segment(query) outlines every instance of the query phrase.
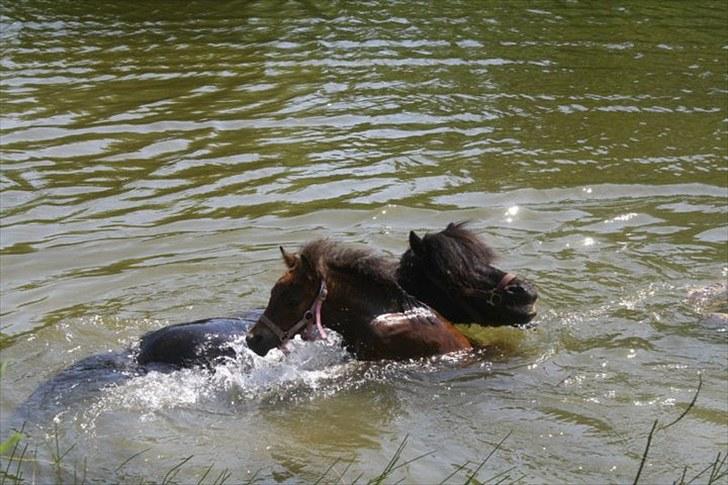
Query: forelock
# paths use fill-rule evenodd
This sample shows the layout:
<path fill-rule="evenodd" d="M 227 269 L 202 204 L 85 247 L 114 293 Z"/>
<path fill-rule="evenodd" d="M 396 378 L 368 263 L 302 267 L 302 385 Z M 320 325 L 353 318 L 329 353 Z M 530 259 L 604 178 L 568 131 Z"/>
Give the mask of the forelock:
<path fill-rule="evenodd" d="M 467 228 L 467 221 L 449 224 L 446 229 L 438 233 L 432 234 L 427 234 L 424 239 L 431 244 L 434 249 L 447 252 L 450 257 L 457 257 L 460 259 L 477 259 L 479 263 L 491 264 L 496 258 L 496 252 L 473 232 Z"/>

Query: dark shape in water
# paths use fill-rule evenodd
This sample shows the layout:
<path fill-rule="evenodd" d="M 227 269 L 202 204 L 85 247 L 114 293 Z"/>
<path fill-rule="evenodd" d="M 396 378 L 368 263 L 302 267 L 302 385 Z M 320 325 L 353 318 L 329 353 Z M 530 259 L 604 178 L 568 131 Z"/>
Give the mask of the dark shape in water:
<path fill-rule="evenodd" d="M 93 355 L 76 362 L 41 384 L 18 408 L 12 420 L 13 426 L 18 427 L 25 421 L 42 422 L 71 406 L 78 406 L 92 398 L 103 388 L 110 385 L 120 385 L 131 377 L 143 375 L 150 371 L 169 372 L 185 367 L 203 367 L 211 369 L 228 358 L 234 358 L 235 352 L 230 344 L 239 337 L 243 336 L 260 315 L 261 310 L 254 310 L 240 316 L 228 318 L 214 318 L 172 325 L 145 334 L 141 339 L 139 349 L 128 349 Z"/>
<path fill-rule="evenodd" d="M 215 318 L 171 325 L 145 334 L 141 339 L 137 362 L 144 367 L 157 363 L 183 367 L 202 366 L 211 368 L 227 358 L 234 358 L 235 352 L 230 343 L 245 334 L 250 325 L 257 320 L 260 312 L 252 311 L 240 317 L 234 318 Z"/>

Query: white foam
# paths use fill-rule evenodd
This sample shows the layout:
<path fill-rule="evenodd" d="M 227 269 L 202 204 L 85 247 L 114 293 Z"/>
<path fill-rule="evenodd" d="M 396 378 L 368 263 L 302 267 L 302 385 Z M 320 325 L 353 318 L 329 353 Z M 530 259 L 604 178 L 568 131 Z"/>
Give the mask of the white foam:
<path fill-rule="evenodd" d="M 96 422 L 115 418 L 117 412 L 136 414 L 142 422 L 151 422 L 164 418 L 166 409 L 184 409 L 216 413 L 239 413 L 241 406 L 270 402 L 310 400 L 334 395 L 347 389 L 352 389 L 371 381 L 388 380 L 402 373 L 421 372 L 427 373 L 436 371 L 444 365 L 459 361 L 466 353 L 400 362 L 386 361 L 378 365 L 356 361 L 342 346 L 341 336 L 329 330 L 327 340 L 304 341 L 298 336 L 289 342 L 285 352 L 278 349 L 272 350 L 263 358 L 247 348 L 243 338 L 231 344 L 236 352 L 236 357 L 218 365 L 212 370 L 199 368 L 185 369 L 167 373 L 153 371 L 103 389 L 100 398 L 73 418 L 86 432 L 95 433 Z M 401 318 L 410 318 L 414 315 L 432 317 L 435 313 L 425 308 L 419 308 L 397 315 Z"/>
<path fill-rule="evenodd" d="M 274 395 L 285 396 L 287 389 L 304 388 L 313 391 L 307 394 L 312 396 L 327 383 L 345 374 L 354 360 L 341 346 L 341 337 L 330 331 L 328 339 L 305 343 L 298 337 L 289 342 L 285 353 L 278 349 L 272 350 L 263 358 L 248 349 L 242 338 L 232 344 L 236 352 L 236 357 L 216 366 L 213 370 L 194 368 L 165 373 L 153 371 L 130 379 L 119 385 L 110 386 L 103 390 L 102 397 L 93 407 L 90 414 L 98 414 L 108 409 L 126 409 L 147 413 L 167 408 L 195 406 L 240 400 L 263 399 Z"/>

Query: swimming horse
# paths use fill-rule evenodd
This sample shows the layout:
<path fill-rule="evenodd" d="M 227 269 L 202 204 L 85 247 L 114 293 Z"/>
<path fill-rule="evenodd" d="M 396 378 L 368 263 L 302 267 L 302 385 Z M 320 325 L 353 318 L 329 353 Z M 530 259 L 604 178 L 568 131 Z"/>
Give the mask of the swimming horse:
<path fill-rule="evenodd" d="M 348 248 L 330 241 L 320 241 L 308 244 L 299 256 L 283 252 L 287 271 L 271 292 L 271 301 L 265 311 L 252 310 L 236 317 L 213 318 L 171 325 L 142 335 L 138 352 L 122 351 L 88 357 L 74 364 L 43 386 L 49 393 L 54 386 L 63 389 L 82 381 L 96 386 L 150 370 L 168 371 L 184 367 L 213 367 L 226 359 L 235 357 L 234 342 L 247 336 L 250 348 L 261 354 L 298 334 L 309 340 L 326 331 L 317 329 L 316 323 L 342 333 L 345 344 L 360 358 L 406 358 L 470 348 L 471 344 L 450 323 L 470 323 L 488 326 L 525 324 L 535 316 L 534 305 L 538 297 L 534 286 L 526 280 L 493 267 L 494 251 L 463 224 L 449 224 L 443 231 L 420 237 L 412 231 L 409 237 L 409 246 L 398 262 L 364 249 Z"/>
<path fill-rule="evenodd" d="M 538 295 L 532 285 L 514 274 L 501 271 L 490 265 L 494 257 L 493 251 L 461 224 L 451 224 L 440 233 L 419 238 L 414 232 L 410 232 L 410 247 L 398 264 L 367 249 L 346 247 L 328 240 L 319 240 L 306 244 L 297 255 L 280 248 L 287 270 L 274 286 L 267 307 L 246 337 L 248 348 L 263 356 L 271 349 L 282 346 L 297 334 L 310 338 L 325 335 L 324 325 L 340 334 L 347 349 L 361 360 L 407 359 L 470 349 L 473 345 L 451 322 L 519 324 L 526 323 L 535 316 L 534 305 Z"/>
<path fill-rule="evenodd" d="M 317 240 L 305 245 L 298 254 L 291 254 L 280 248 L 288 271 L 274 284 L 266 309 L 246 337 L 248 348 L 263 356 L 271 349 L 283 345 L 297 333 L 321 332 L 324 325 L 340 334 L 347 349 L 358 358 L 366 360 L 387 359 L 404 359 L 444 353 L 471 348 L 470 342 L 448 321 L 407 293 L 396 282 L 391 261 L 366 249 L 346 247 L 328 240 Z"/>
<path fill-rule="evenodd" d="M 370 316 L 382 310 L 377 316 L 389 313 L 399 317 L 398 332 L 403 333 L 405 326 L 409 325 L 409 332 L 422 332 L 422 339 L 431 338 L 435 331 L 453 334 L 445 321 L 489 326 L 526 324 L 535 316 L 534 306 L 538 296 L 535 287 L 525 279 L 492 266 L 495 252 L 463 223 L 450 224 L 442 231 L 420 237 L 411 231 L 409 238 L 410 246 L 398 262 L 364 249 L 347 248 L 332 242 L 310 244 L 312 253 L 303 259 L 309 265 L 296 268 L 298 256 L 284 253 L 289 284 L 297 269 L 320 271 L 327 270 L 319 260 L 326 255 L 332 266 L 332 273 L 348 281 L 361 283 L 361 287 L 349 295 L 348 311 L 333 313 L 330 298 L 324 296 L 322 290 L 330 291 L 319 283 L 318 294 L 286 295 L 290 307 L 293 301 L 301 305 L 310 297 L 309 305 L 296 309 L 296 316 L 270 317 L 270 311 L 261 315 L 267 330 L 255 330 L 249 340 L 252 349 L 262 353 L 300 333 L 305 338 L 314 338 L 324 331 L 312 331 L 313 324 L 327 325 L 338 332 L 339 325 L 348 326 L 353 318 L 364 319 L 355 312 L 363 311 Z M 221 359 L 234 356 L 234 352 L 228 343 L 245 335 L 249 328 L 261 318 L 260 311 L 251 311 L 237 318 L 216 318 L 172 325 L 150 332 L 142 337 L 137 358 L 139 365 L 159 364 L 186 367 L 197 365 L 212 366 Z M 413 349 L 399 353 L 404 358 L 410 354 L 427 355 L 463 348 L 463 338 L 457 337 L 458 345 L 436 345 L 434 350 L 425 351 Z M 388 296 L 387 310 L 363 308 L 375 296 Z M 368 324 L 355 323 L 351 339 L 364 338 Z M 382 316 L 373 329 L 384 329 Z M 295 322 L 288 327 L 288 322 L 278 323 L 277 319 L 289 320 L 294 317 Z M 433 329 L 417 322 L 437 322 Z M 351 348 L 367 347 L 363 340 Z M 277 295 L 280 289 L 271 292 L 271 299 Z M 361 349 L 362 355 L 374 353 Z M 323 318 L 314 318 L 324 310 Z"/>

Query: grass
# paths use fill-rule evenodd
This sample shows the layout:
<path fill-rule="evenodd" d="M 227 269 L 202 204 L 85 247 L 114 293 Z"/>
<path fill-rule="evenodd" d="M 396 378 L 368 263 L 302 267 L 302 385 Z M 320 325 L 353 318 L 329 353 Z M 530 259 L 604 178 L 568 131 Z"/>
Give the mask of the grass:
<path fill-rule="evenodd" d="M 81 474 L 77 465 L 73 465 L 73 473 L 71 477 L 63 477 L 64 460 L 75 445 L 62 449 L 59 442 L 57 429 L 55 430 L 53 440 L 55 448 L 52 454 L 52 460 L 48 462 L 40 462 L 36 457 L 26 458 L 28 443 L 24 444 L 21 453 L 18 452 L 22 438 L 18 439 L 13 438 L 13 444 L 9 447 L 9 439 L 3 443 L 10 454 L 1 454 L 0 485 L 18 485 L 36 482 L 34 478 L 26 479 L 22 472 L 23 464 L 40 465 L 50 465 L 54 470 L 57 484 L 84 485 L 87 481 L 87 464 L 84 459 Z M 365 485 L 379 485 L 387 483 L 400 483 L 406 480 L 406 476 L 396 479 L 395 475 L 407 466 L 434 454 L 433 450 L 408 459 L 403 458 L 409 439 L 406 435 L 382 470 L 371 477 L 365 477 L 361 474 L 355 477 L 346 477 L 355 460 L 344 463 L 340 460 L 335 460 L 317 479 L 313 484 L 334 483 L 347 483 Z M 214 471 L 214 464 L 209 465 L 195 482 L 190 482 L 191 475 L 183 473 L 185 467 L 195 456 L 191 455 L 182 459 L 157 478 L 121 478 L 116 481 L 111 477 L 107 477 L 110 483 L 150 484 L 173 485 L 179 483 L 195 483 L 199 485 L 223 485 L 232 479 L 235 484 L 243 483 L 252 484 L 266 481 L 259 477 L 260 470 L 242 482 L 237 478 L 233 478 L 232 472 L 226 468 L 219 471 Z M 486 457 L 472 469 L 470 461 L 458 466 L 454 472 L 442 479 L 440 483 L 460 483 L 467 485 L 502 483 L 517 483 L 524 475 L 515 480 L 511 476 L 512 468 L 483 480 L 479 480 L 479 475 L 488 461 L 509 437 L 509 432 L 493 449 Z M 113 472 L 118 473 L 129 463 L 150 449 L 145 449 L 125 459 Z M 346 465 L 342 471 L 337 471 L 336 466 L 342 464 Z M 186 478 L 181 482 L 176 481 L 181 474 Z M 463 475 L 458 480 L 457 475 Z"/>
<path fill-rule="evenodd" d="M 55 484 L 83 485 L 87 483 L 88 466 L 85 459 L 79 468 L 78 462 L 72 465 L 72 473 L 67 472 L 70 468 L 67 459 L 75 444 L 63 448 L 59 439 L 58 431 L 55 427 L 50 461 L 40 461 L 37 456 L 37 448 L 29 452 L 30 444 L 21 429 L 10 434 L 0 445 L 0 485 L 17 485 L 37 483 L 36 477 L 39 467 L 50 467 L 55 475 Z M 242 483 L 253 484 L 267 481 L 259 470 L 245 480 L 235 476 L 227 467 L 216 471 L 214 462 L 201 472 L 188 469 L 195 455 L 187 456 L 170 468 L 159 472 L 159 477 L 131 477 L 123 474 L 124 467 L 151 449 L 147 448 L 128 457 L 115 468 L 112 476 L 104 478 L 110 483 L 151 484 L 173 485 L 179 483 L 195 483 L 199 485 L 223 485 L 227 483 Z M 325 483 L 348 483 L 364 485 L 376 485 L 405 482 L 408 478 L 405 467 L 434 455 L 436 451 L 429 451 L 411 458 L 405 458 L 409 437 L 405 436 L 382 470 L 367 477 L 362 473 L 357 476 L 347 476 L 355 460 L 344 462 L 338 458 L 322 472 L 313 483 L 317 485 Z M 528 477 L 514 467 L 486 476 L 488 462 L 501 448 L 512 433 L 507 433 L 480 462 L 467 462 L 454 466 L 454 471 L 440 479 L 433 477 L 433 482 L 468 485 L 503 484 L 516 484 Z M 687 466 L 683 467 L 679 476 L 673 481 L 674 485 L 702 484 L 713 485 L 726 482 L 728 475 L 728 453 L 720 452 L 702 468 L 693 471 Z M 676 425 L 687 416 L 697 401 L 702 387 L 702 377 L 699 376 L 699 382 L 695 395 L 685 410 L 678 418 L 661 427 L 656 419 L 648 434 L 644 450 L 633 480 L 634 485 L 641 481 L 655 435 Z M 25 474 L 29 467 L 32 472 L 29 478 Z"/>
<path fill-rule="evenodd" d="M 72 476 L 64 475 L 65 459 L 74 446 L 62 450 L 55 438 L 56 448 L 52 454 L 52 461 L 43 463 L 38 460 L 35 452 L 28 456 L 28 443 L 21 445 L 22 438 L 14 442 L 0 458 L 0 485 L 16 485 L 36 483 L 35 473 L 28 479 L 23 473 L 23 464 L 32 464 L 34 471 L 38 465 L 50 465 L 54 470 L 57 484 L 82 485 L 87 484 L 87 464 L 84 459 L 81 469 L 75 463 Z M 106 477 L 110 483 L 124 483 L 144 485 L 153 484 L 172 485 L 180 483 L 195 483 L 199 485 L 223 485 L 227 483 L 244 484 L 264 483 L 259 470 L 250 477 L 242 481 L 227 468 L 216 470 L 213 462 L 202 473 L 185 470 L 195 455 L 187 456 L 170 468 L 161 472 L 158 477 L 130 477 L 119 474 L 125 466 L 149 450 L 145 449 L 124 460 L 114 471 L 116 478 Z M 327 483 L 347 483 L 363 485 L 376 485 L 405 482 L 407 478 L 404 468 L 413 463 L 418 462 L 434 454 L 434 450 L 411 458 L 404 458 L 409 438 L 405 437 L 382 470 L 370 477 L 347 475 L 355 461 L 342 462 L 338 458 L 312 482 L 316 485 Z M 440 479 L 433 478 L 434 483 L 446 484 L 478 485 L 495 484 L 518 484 L 528 477 L 514 467 L 486 476 L 487 464 L 509 437 L 509 432 L 494 447 L 482 461 L 475 463 L 469 461 L 454 467 L 454 471 Z M 702 484 L 711 485 L 723 483 L 728 474 L 728 454 L 719 453 L 704 468 L 691 472 L 686 465 L 677 479 L 673 481 L 674 485 Z M 639 484 L 655 432 L 663 430 L 655 420 L 650 431 L 645 449 L 633 483 Z M 344 469 L 336 470 L 341 465 Z M 1 445 L 6 445 L 9 439 Z"/>
<path fill-rule="evenodd" d="M 711 485 L 719 483 L 724 483 L 723 479 L 728 478 L 728 453 L 718 452 L 716 458 L 707 466 L 690 478 L 688 478 L 688 466 L 684 466 L 680 478 L 674 481 L 674 485 L 685 485 L 695 483 L 709 472 L 707 479 L 704 483 Z M 698 374 L 699 382 L 696 392 L 691 401 L 683 413 L 676 419 L 665 425 L 658 427 L 659 421 L 655 420 L 648 435 L 645 448 L 634 480 L 632 485 L 637 485 L 639 481 L 650 450 L 651 444 L 655 433 L 662 431 L 676 424 L 686 417 L 696 403 L 703 385 L 702 375 Z"/>

